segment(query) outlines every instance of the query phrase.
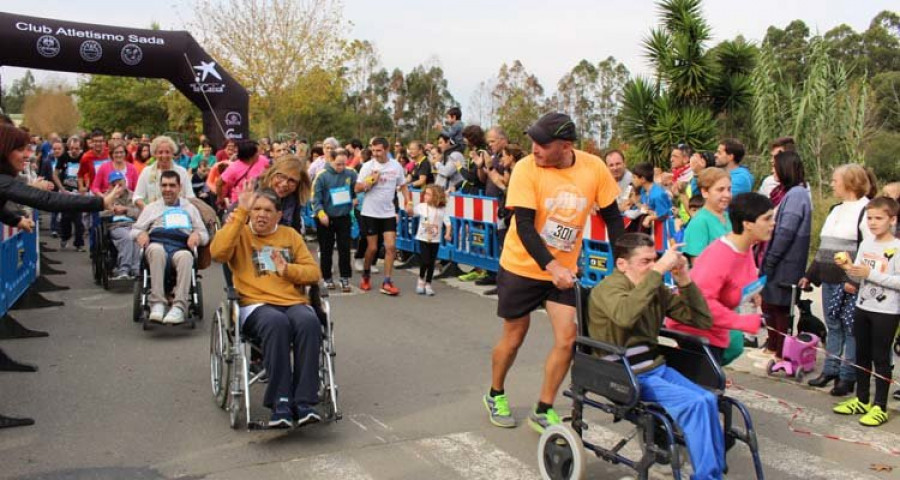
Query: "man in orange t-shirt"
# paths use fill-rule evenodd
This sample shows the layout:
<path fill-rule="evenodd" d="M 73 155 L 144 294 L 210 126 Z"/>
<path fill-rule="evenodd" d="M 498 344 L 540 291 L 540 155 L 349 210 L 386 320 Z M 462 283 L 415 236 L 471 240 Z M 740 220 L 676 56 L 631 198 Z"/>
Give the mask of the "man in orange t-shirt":
<path fill-rule="evenodd" d="M 616 181 L 600 158 L 572 148 L 577 137 L 574 123 L 568 115 L 552 112 L 542 117 L 526 131 L 533 142 L 533 153 L 516 164 L 507 191 L 506 208 L 513 210 L 513 218 L 502 250 L 497 278 L 498 298 L 498 316 L 505 319 L 502 336 L 493 350 L 491 391 L 484 398 L 492 424 L 503 427 L 515 427 L 504 390 L 506 376 L 529 329 L 531 312 L 544 305 L 554 333 L 554 345 L 546 361 L 544 378 L 538 404 L 529 417 L 529 424 L 539 432 L 561 421 L 551 406 L 571 363 L 573 342 L 576 336 L 574 283 L 585 225 L 596 204 L 606 222 L 611 244 L 625 229 L 616 201 L 619 191 Z"/>

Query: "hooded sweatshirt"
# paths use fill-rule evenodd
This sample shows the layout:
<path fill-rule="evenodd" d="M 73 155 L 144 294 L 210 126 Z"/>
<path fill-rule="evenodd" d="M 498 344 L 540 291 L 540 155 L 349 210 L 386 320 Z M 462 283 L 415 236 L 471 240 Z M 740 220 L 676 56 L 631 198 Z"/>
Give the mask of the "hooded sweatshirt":
<path fill-rule="evenodd" d="M 315 215 L 323 211 L 330 217 L 341 217 L 350 215 L 352 208 L 352 200 L 357 197 L 354 188 L 357 181 L 357 171 L 346 167 L 341 173 L 337 173 L 331 164 L 326 164 L 314 181 L 312 204 L 312 208 Z"/>

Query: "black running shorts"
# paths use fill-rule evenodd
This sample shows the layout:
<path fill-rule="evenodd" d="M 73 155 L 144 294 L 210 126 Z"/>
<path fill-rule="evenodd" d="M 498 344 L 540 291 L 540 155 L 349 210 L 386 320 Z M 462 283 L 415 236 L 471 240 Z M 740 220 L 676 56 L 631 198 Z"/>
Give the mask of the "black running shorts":
<path fill-rule="evenodd" d="M 509 320 L 518 319 L 541 307 L 547 301 L 575 307 L 575 289 L 558 290 L 551 281 L 537 280 L 517 275 L 507 271 L 501 267 L 497 275 L 497 289 L 498 299 L 497 316 Z"/>

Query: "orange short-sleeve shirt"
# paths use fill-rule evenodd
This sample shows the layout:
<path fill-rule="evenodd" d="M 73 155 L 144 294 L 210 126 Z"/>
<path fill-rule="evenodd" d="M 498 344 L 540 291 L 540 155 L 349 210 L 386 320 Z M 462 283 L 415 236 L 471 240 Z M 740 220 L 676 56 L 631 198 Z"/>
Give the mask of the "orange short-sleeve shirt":
<path fill-rule="evenodd" d="M 575 162 L 573 166 L 563 169 L 537 167 L 532 154 L 518 162 L 513 170 L 507 192 L 506 207 L 510 209 L 518 207 L 536 210 L 535 227 L 550 252 L 559 263 L 573 271 L 577 270 L 577 265 L 582 245 L 583 230 L 594 205 L 606 207 L 616 200 L 619 192 L 617 182 L 599 157 L 575 149 Z M 500 265 L 509 272 L 532 279 L 551 281 L 553 276 L 541 269 L 525 248 L 518 235 L 515 220 L 510 226 L 500 258 Z"/>

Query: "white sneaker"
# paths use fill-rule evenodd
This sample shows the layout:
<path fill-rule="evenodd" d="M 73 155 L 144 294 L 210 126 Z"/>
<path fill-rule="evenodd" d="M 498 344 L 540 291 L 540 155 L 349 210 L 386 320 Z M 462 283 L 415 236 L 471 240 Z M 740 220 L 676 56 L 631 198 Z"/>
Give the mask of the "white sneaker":
<path fill-rule="evenodd" d="M 424 291 L 426 296 L 434 296 L 435 292 L 432 287 L 430 283 L 426 283 L 424 287 Z"/>
<path fill-rule="evenodd" d="M 180 307 L 172 307 L 163 319 L 163 324 L 179 324 L 185 322 L 184 313 Z"/>
<path fill-rule="evenodd" d="M 416 293 L 422 295 L 426 294 L 425 293 L 425 281 L 422 279 L 418 279 L 416 289 Z"/>
<path fill-rule="evenodd" d="M 154 322 L 162 322 L 164 316 L 166 312 L 166 305 L 162 303 L 156 303 L 151 306 L 151 311 L 149 315 L 149 321 Z"/>
<path fill-rule="evenodd" d="M 354 270 L 357 272 L 363 272 L 364 268 L 363 260 L 361 259 L 355 259 L 354 262 Z"/>

